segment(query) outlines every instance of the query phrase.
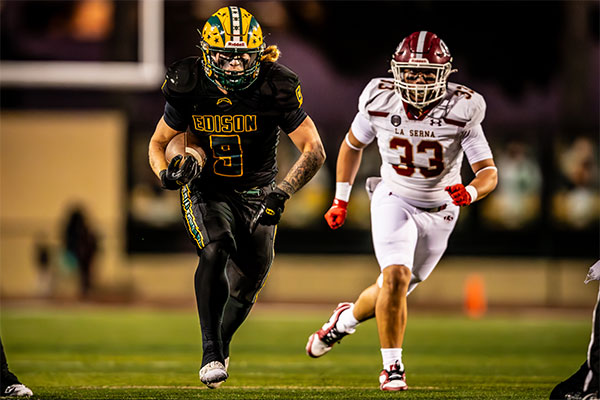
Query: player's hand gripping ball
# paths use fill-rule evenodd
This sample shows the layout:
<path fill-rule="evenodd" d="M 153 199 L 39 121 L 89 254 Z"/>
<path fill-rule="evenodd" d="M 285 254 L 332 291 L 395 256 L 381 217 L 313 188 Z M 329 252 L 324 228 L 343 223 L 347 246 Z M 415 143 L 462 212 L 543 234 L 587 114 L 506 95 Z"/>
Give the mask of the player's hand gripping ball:
<path fill-rule="evenodd" d="M 161 184 L 164 189 L 172 190 L 176 190 L 187 184 L 196 178 L 200 176 L 201 168 L 197 160 L 191 156 L 186 157 L 184 161 L 182 155 L 178 155 L 170 161 L 168 168 L 160 172 Z"/>
<path fill-rule="evenodd" d="M 262 211 L 258 219 L 258 223 L 264 225 L 276 225 L 279 221 L 284 210 L 285 202 L 291 197 L 282 190 L 277 188 L 269 193 L 265 198 Z"/>
<path fill-rule="evenodd" d="M 451 186 L 447 186 L 445 189 L 449 194 L 452 199 L 454 204 L 458 206 L 466 206 L 471 204 L 472 200 L 471 196 L 463 184 L 456 184 Z"/>
<path fill-rule="evenodd" d="M 166 161 L 170 163 L 177 155 L 188 156 L 194 157 L 198 162 L 201 168 L 203 167 L 206 161 L 207 157 L 205 152 L 202 148 L 196 136 L 192 133 L 181 132 L 172 138 L 166 147 L 165 154 Z"/>
<path fill-rule="evenodd" d="M 347 214 L 347 208 L 348 202 L 338 199 L 334 199 L 333 203 L 331 207 L 324 216 L 324 217 L 328 224 L 331 229 L 337 229 L 343 225 L 345 221 Z"/>
<path fill-rule="evenodd" d="M 206 161 L 206 153 L 195 140 L 195 136 L 188 134 L 189 143 L 185 143 L 185 133 L 180 133 L 170 141 L 165 150 L 165 158 L 169 163 L 168 168 L 160 172 L 161 186 L 165 189 L 176 190 L 192 181 L 200 176 L 202 168 Z"/>

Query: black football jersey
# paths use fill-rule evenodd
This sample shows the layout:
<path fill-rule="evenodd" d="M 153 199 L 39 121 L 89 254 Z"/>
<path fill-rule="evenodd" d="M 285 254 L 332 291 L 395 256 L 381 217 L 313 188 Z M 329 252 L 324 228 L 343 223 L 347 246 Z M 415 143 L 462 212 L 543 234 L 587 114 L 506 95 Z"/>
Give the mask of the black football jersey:
<path fill-rule="evenodd" d="M 257 80 L 249 87 L 241 91 L 231 91 L 225 95 L 206 77 L 200 58 L 190 57 L 176 62 L 169 67 L 162 90 L 167 102 L 164 115 L 165 123 L 177 131 L 188 131 L 195 135 L 208 157 L 198 184 L 203 188 L 244 190 L 269 184 L 273 181 L 277 173 L 276 154 L 280 129 L 289 134 L 303 122 L 307 115 L 302 108 L 302 97 L 299 80 L 296 74 L 281 64 L 263 61 Z"/>

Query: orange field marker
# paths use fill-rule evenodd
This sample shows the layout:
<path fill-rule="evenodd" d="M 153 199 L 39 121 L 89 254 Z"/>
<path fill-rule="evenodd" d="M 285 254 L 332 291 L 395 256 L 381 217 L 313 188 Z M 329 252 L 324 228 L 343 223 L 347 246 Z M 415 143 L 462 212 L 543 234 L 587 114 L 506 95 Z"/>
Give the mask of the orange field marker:
<path fill-rule="evenodd" d="M 465 313 L 472 318 L 478 318 L 483 316 L 487 310 L 487 301 L 485 291 L 485 285 L 483 277 L 478 274 L 471 274 L 465 279 L 464 303 Z"/>

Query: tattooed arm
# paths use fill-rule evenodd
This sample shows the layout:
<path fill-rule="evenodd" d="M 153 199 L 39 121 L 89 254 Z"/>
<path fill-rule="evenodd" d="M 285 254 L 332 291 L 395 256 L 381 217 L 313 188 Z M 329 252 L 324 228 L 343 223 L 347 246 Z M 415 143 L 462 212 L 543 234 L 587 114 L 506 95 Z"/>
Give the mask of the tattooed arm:
<path fill-rule="evenodd" d="M 292 141 L 302 154 L 287 174 L 283 181 L 277 186 L 290 196 L 292 195 L 302 187 L 313 177 L 323 164 L 325 160 L 325 153 L 324 148 L 317 130 L 311 118 L 307 116 L 305 120 L 292 132 L 288 135 Z"/>
<path fill-rule="evenodd" d="M 325 159 L 325 154 L 323 146 L 316 128 L 312 120 L 307 116 L 301 124 L 292 132 L 288 135 L 292 141 L 302 154 L 292 167 L 283 180 L 276 189 L 267 194 L 261 209 L 256 215 L 250 224 L 250 232 L 253 233 L 256 228 L 257 224 L 268 225 L 275 225 L 279 222 L 285 206 L 285 202 L 298 190 L 306 184 L 316 173 L 323 164 Z"/>

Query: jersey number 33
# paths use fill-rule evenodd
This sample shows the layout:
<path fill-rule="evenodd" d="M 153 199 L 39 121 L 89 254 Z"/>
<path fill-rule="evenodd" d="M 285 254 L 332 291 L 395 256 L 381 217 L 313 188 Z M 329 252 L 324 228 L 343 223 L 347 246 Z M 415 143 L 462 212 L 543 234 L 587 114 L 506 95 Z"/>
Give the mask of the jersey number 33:
<path fill-rule="evenodd" d="M 404 149 L 404 156 L 400 156 L 400 164 L 392 165 L 397 174 L 408 177 L 414 175 L 416 168 L 426 179 L 440 175 L 444 169 L 443 154 L 443 149 L 439 142 L 435 141 L 423 140 L 416 145 L 416 153 L 426 153 L 431 150 L 432 157 L 429 158 L 429 165 L 427 168 L 419 167 L 415 167 L 414 162 L 414 147 L 408 139 L 400 138 L 393 138 L 390 142 L 390 149 Z"/>

